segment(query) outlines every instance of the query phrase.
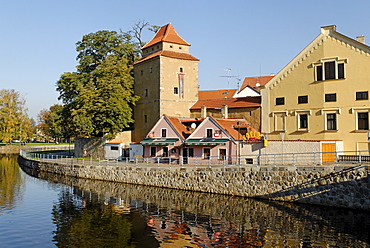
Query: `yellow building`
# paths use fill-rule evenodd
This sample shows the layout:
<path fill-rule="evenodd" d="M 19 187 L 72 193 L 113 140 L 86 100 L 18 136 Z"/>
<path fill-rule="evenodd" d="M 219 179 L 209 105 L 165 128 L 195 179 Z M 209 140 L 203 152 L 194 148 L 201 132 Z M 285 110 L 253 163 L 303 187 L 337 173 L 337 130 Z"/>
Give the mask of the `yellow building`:
<path fill-rule="evenodd" d="M 329 142 L 335 140 L 343 140 L 343 147 L 336 147 L 337 150 L 355 151 L 368 150 L 368 138 L 370 105 L 368 93 L 370 86 L 370 47 L 364 44 L 364 37 L 359 37 L 355 40 L 336 32 L 336 26 L 321 27 L 321 33 L 286 66 L 267 83 L 261 87 L 262 109 L 262 132 L 267 133 L 269 139 L 281 139 L 280 133 L 284 133 L 284 140 L 325 140 Z"/>
<path fill-rule="evenodd" d="M 192 56 L 189 52 L 190 44 L 179 36 L 171 24 L 167 24 L 159 29 L 152 40 L 147 43 L 142 49 L 143 58 L 134 64 L 134 75 L 135 79 L 134 88 L 135 94 L 141 97 L 134 109 L 134 120 L 135 118 L 133 141 L 138 142 L 144 139 L 149 131 L 160 118 L 164 114 L 176 117 L 190 117 L 190 108 L 198 99 L 198 65 L 199 59 Z"/>

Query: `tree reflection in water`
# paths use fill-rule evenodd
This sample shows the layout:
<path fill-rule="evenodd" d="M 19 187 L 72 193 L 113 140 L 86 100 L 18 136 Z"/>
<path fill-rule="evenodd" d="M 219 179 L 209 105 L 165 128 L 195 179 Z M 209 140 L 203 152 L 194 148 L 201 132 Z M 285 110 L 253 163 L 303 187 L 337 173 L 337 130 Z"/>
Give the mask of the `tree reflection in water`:
<path fill-rule="evenodd" d="M 0 213 L 4 211 L 9 211 L 14 207 L 17 200 L 21 200 L 22 196 L 22 188 L 23 182 L 20 170 L 16 159 L 18 155 L 14 154 L 0 154 Z"/>
<path fill-rule="evenodd" d="M 59 247 L 238 247 L 369 247 L 370 237 L 370 223 L 369 212 L 288 203 L 259 201 L 247 198 L 208 194 L 193 192 L 98 181 L 65 177 L 43 173 L 38 173 L 38 177 L 70 186 L 61 191 L 59 201 L 53 208 L 54 221 L 57 227 L 54 238 L 55 244 Z"/>
<path fill-rule="evenodd" d="M 52 213 L 53 217 L 53 221 L 57 228 L 55 232 L 54 241 L 58 247 L 136 247 L 135 235 L 133 235 L 133 217 L 130 212 L 110 199 L 110 202 L 100 198 L 100 195 L 93 193 L 88 193 L 88 198 L 75 192 L 71 192 L 69 187 L 65 187 L 59 194 L 59 202 L 54 205 Z M 86 194 L 85 192 L 77 191 L 80 193 Z"/>

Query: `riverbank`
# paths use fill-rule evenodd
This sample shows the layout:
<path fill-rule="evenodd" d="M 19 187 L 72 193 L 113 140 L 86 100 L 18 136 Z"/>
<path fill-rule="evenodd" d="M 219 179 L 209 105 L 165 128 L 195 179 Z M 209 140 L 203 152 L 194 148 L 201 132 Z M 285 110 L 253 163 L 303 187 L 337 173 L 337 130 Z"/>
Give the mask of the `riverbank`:
<path fill-rule="evenodd" d="M 321 166 L 281 166 L 277 167 L 267 166 L 255 166 L 208 168 L 180 167 L 165 168 L 145 167 L 129 167 L 105 165 L 97 166 L 53 163 L 55 162 L 30 160 L 19 156 L 19 164 L 31 170 L 47 172 L 74 177 L 159 187 L 202 192 L 258 198 L 290 202 L 296 202 L 356 209 L 370 210 L 370 181 L 368 177 L 370 166 L 366 165 L 352 166 L 335 165 Z"/>

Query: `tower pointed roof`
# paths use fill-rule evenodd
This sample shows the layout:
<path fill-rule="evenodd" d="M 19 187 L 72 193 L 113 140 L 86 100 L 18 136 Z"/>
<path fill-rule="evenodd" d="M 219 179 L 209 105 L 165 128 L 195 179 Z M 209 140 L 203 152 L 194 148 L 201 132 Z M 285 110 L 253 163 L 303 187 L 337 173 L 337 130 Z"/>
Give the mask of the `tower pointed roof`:
<path fill-rule="evenodd" d="M 172 25 L 173 24 L 167 24 L 159 29 L 153 39 L 148 42 L 147 44 L 142 47 L 142 49 L 144 49 L 151 46 L 156 44 L 160 42 L 166 42 L 178 44 L 183 45 L 189 46 L 191 45 L 187 42 L 181 37 L 178 34 Z"/>

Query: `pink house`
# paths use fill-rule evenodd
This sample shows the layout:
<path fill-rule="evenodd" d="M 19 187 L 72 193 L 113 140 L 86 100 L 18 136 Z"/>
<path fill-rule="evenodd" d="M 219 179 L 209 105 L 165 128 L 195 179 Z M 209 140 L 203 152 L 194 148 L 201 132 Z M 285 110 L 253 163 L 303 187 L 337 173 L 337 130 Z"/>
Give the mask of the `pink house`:
<path fill-rule="evenodd" d="M 235 159 L 238 152 L 238 146 L 239 142 L 245 139 L 245 134 L 252 128 L 245 119 L 217 119 L 209 116 L 204 119 L 188 118 L 176 118 L 163 115 L 147 135 L 147 138 L 140 142 L 144 147 L 144 157 L 178 158 L 181 157 L 181 162 L 185 164 L 194 160 L 200 164 L 218 161 L 224 164 L 226 160 L 230 162 Z"/>

